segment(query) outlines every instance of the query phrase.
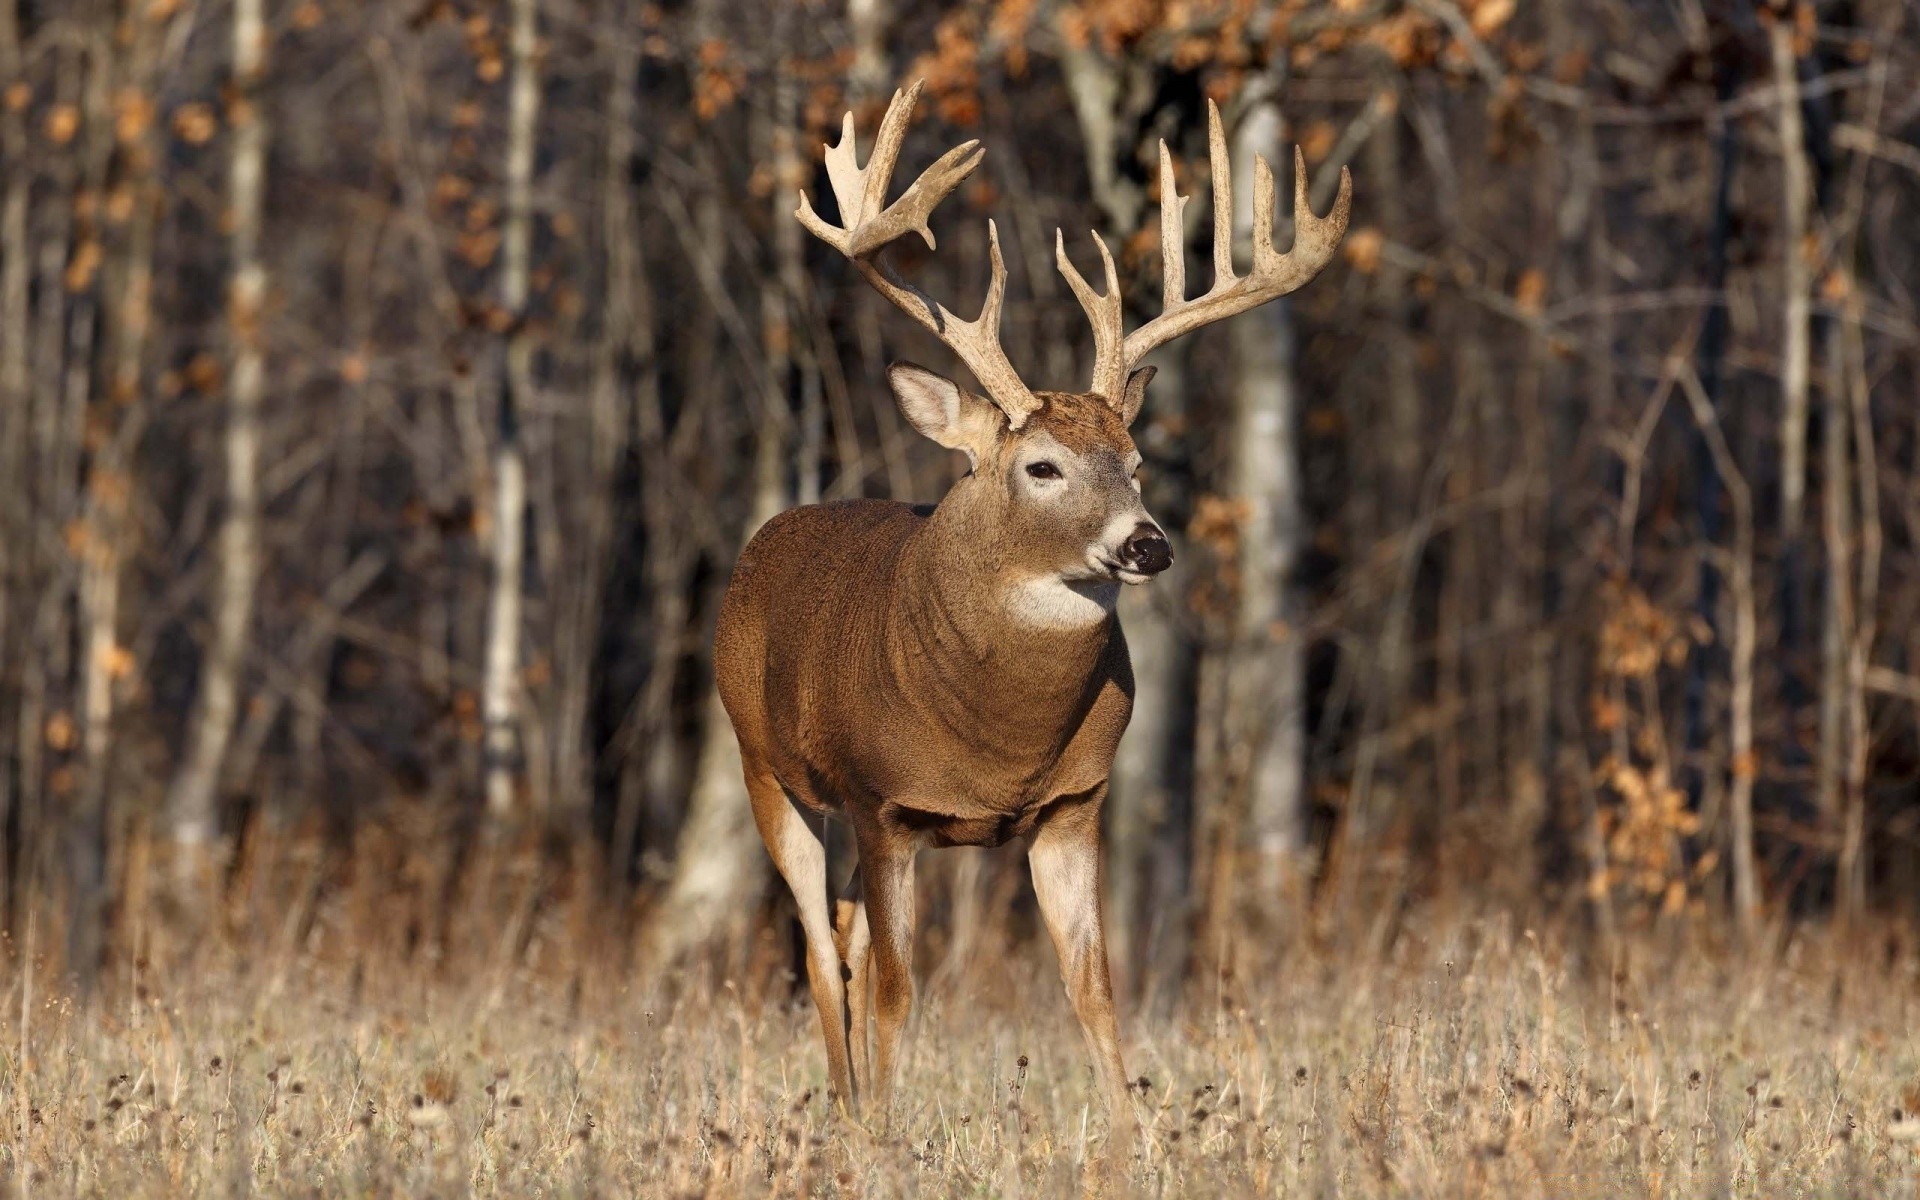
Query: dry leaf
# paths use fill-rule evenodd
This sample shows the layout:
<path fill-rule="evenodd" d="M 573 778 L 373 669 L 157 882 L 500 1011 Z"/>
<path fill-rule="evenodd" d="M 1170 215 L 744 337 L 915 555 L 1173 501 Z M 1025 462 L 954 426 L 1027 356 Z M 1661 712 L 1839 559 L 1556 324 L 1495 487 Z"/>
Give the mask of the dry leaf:
<path fill-rule="evenodd" d="M 1537 268 L 1530 268 L 1523 273 L 1517 283 L 1515 291 L 1516 304 L 1523 312 L 1531 316 L 1537 316 L 1543 311 L 1547 288 L 1547 280 L 1544 272 Z"/>
<path fill-rule="evenodd" d="M 1372 275 L 1378 270 L 1385 238 L 1378 228 L 1369 226 L 1352 230 L 1345 239 L 1343 252 L 1349 263 L 1363 275 Z"/>
<path fill-rule="evenodd" d="M 1474 33 L 1484 39 L 1496 34 L 1514 15 L 1516 8 L 1516 0 L 1480 0 L 1473 7 L 1469 22 Z"/>
<path fill-rule="evenodd" d="M 173 131 L 179 139 L 191 145 L 201 145 L 210 140 L 218 130 L 218 123 L 210 106 L 203 103 L 190 103 L 176 110 L 172 122 Z"/>
<path fill-rule="evenodd" d="M 77 133 L 80 123 L 80 114 L 75 106 L 68 104 L 60 104 L 53 107 L 47 117 L 45 127 L 48 139 L 56 145 L 65 145 L 71 141 Z"/>

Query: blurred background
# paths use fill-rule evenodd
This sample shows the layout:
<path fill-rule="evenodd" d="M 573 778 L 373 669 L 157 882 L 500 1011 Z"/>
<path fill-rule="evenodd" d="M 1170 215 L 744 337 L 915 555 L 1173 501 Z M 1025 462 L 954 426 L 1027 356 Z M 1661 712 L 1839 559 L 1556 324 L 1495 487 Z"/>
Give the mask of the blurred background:
<path fill-rule="evenodd" d="M 210 936 L 323 951 L 365 937 L 441 961 L 467 943 L 525 956 L 545 937 L 595 938 L 622 962 L 667 960 L 789 937 L 710 681 L 710 626 L 736 551 L 759 522 L 787 505 L 852 496 L 937 500 L 962 466 L 904 425 L 881 375 L 895 357 L 961 369 L 792 218 L 798 188 L 832 209 L 819 152 L 852 108 L 865 146 L 895 86 L 927 81 L 895 187 L 961 139 L 983 139 L 986 163 L 935 219 L 940 251 L 902 250 L 902 271 L 962 313 L 979 303 L 991 215 L 1008 249 L 1007 351 L 1035 387 L 1082 387 L 1091 352 L 1085 321 L 1049 259 L 1056 226 L 1086 269 L 1092 228 L 1116 248 L 1136 324 L 1159 296 L 1157 142 L 1168 141 L 1187 194 L 1194 290 L 1209 278 L 1205 101 L 1221 103 L 1238 171 L 1302 145 L 1318 211 L 1352 168 L 1354 219 L 1339 259 L 1298 295 L 1169 347 L 1138 426 L 1149 506 L 1176 536 L 1176 572 L 1122 601 L 1141 689 L 1109 805 L 1109 904 L 1123 986 L 1137 996 L 1180 985 L 1228 929 L 1270 944 L 1388 945 L 1419 906 L 1497 906 L 1609 937 L 1679 923 L 1749 935 L 1787 922 L 1910 915 L 1920 897 L 1920 297 L 1920 9 L 1910 0 L 1754 4 L 1722 0 L 792 0 L 0 0 L 0 926 L 84 986 L 112 963 L 187 952 Z M 959 963 L 986 928 L 1033 925 L 1018 852 L 950 851 L 923 864 L 928 956 Z"/>

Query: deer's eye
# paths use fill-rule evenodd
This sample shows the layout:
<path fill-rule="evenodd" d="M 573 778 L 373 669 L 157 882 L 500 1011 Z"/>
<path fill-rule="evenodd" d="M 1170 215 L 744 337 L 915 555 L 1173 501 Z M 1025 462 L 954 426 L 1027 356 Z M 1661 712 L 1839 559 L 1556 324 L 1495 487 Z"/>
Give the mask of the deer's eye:
<path fill-rule="evenodd" d="M 1037 480 L 1056 480 L 1062 478 L 1062 473 L 1054 463 L 1047 461 L 1039 461 L 1028 465 L 1026 469 L 1029 476 Z"/>

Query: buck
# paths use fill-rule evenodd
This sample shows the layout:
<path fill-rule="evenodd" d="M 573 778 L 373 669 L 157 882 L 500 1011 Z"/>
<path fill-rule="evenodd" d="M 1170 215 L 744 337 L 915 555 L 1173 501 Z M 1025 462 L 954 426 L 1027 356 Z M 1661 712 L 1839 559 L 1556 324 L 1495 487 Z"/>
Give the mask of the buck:
<path fill-rule="evenodd" d="M 852 113 L 824 159 L 842 223 L 829 225 L 802 194 L 796 217 L 965 363 L 985 397 L 911 363 L 890 367 L 889 380 L 906 420 L 935 443 L 966 455 L 972 468 L 935 507 L 861 499 L 793 508 L 768 521 L 741 552 L 719 613 L 714 656 L 718 690 L 736 731 L 754 818 L 773 862 L 794 895 L 805 934 L 810 991 L 822 1025 L 832 1090 L 851 1112 L 870 1100 L 886 1121 L 903 1029 L 911 1012 L 915 854 L 923 846 L 995 846 L 1026 838 L 1034 889 L 1116 1130 L 1135 1123 L 1121 1052 L 1102 924 L 1100 815 L 1118 742 L 1129 720 L 1135 683 L 1114 607 L 1121 585 L 1144 583 L 1171 566 L 1170 542 L 1143 505 L 1136 473 L 1141 457 L 1128 434 L 1154 369 L 1141 361 L 1167 341 L 1297 290 L 1328 264 L 1348 222 L 1351 185 L 1345 170 L 1329 217 L 1312 215 L 1303 160 L 1295 150 L 1294 247 L 1284 255 L 1273 248 L 1274 178 L 1264 159 L 1256 162 L 1251 272 L 1233 270 L 1229 162 L 1218 110 L 1209 104 L 1215 284 L 1203 297 L 1185 297 L 1182 207 L 1166 145 L 1159 147 L 1164 311 L 1126 334 L 1114 260 L 1096 233 L 1105 290 L 1096 294 L 1056 238 L 1056 263 L 1092 324 L 1096 360 L 1088 392 L 1032 391 L 1013 369 L 998 339 L 1006 276 L 996 230 L 989 221 L 990 279 L 980 317 L 965 322 L 901 277 L 881 253 L 911 231 L 935 248 L 929 215 L 978 165 L 985 151 L 972 140 L 947 152 L 892 204 L 884 197 L 919 91 L 918 83 L 892 97 L 866 167 L 857 164 Z M 849 822 L 859 863 L 838 903 L 830 906 L 824 827 L 830 816 Z"/>

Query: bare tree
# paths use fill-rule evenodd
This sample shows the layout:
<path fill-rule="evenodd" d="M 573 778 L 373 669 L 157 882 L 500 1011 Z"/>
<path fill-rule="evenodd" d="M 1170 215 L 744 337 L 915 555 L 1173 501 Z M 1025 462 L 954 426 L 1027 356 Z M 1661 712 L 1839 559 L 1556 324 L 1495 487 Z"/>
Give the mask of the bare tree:
<path fill-rule="evenodd" d="M 15 684 L 12 648 L 15 594 L 23 584 L 25 555 L 19 550 L 32 535 L 32 516 L 25 487 L 30 411 L 30 292 L 32 257 L 28 223 L 32 171 L 24 117 L 10 104 L 0 110 L 0 160 L 6 181 L 0 200 L 0 480 L 13 481 L 10 490 L 0 492 L 0 665 L 0 696 L 7 696 Z M 20 28 L 13 0 L 0 0 L 0 88 L 9 88 L 18 83 L 23 64 Z M 12 818 L 17 795 L 13 772 L 0 767 L 0 824 Z M 14 742 L 21 730 L 0 728 L 0 747 L 9 747 L 8 757 L 18 756 Z"/>
<path fill-rule="evenodd" d="M 1680 380 L 1695 423 L 1706 440 L 1713 463 L 1730 495 L 1735 526 L 1728 571 L 1733 612 L 1731 647 L 1728 744 L 1729 800 L 1729 833 L 1735 919 L 1740 933 L 1750 940 L 1759 935 L 1762 899 L 1754 846 L 1753 789 L 1756 767 L 1753 737 L 1754 669 L 1757 629 L 1757 610 L 1753 576 L 1754 522 L 1750 488 L 1729 447 L 1712 404 L 1693 369 L 1685 367 Z"/>
<path fill-rule="evenodd" d="M 267 278 L 261 257 L 262 211 L 268 133 L 258 94 L 266 65 L 268 31 L 263 0 L 236 0 L 233 15 L 230 119 L 233 129 L 228 189 L 233 264 L 228 313 L 232 364 L 229 378 L 225 454 L 227 507 L 219 542 L 219 581 L 214 610 L 214 628 L 204 661 L 188 746 L 169 798 L 169 828 L 183 855 L 182 868 L 190 868 L 218 833 L 215 801 L 236 718 L 260 564 L 260 413 L 266 385 L 262 329 Z"/>
<path fill-rule="evenodd" d="M 1255 853 L 1257 894 L 1269 902 L 1278 897 L 1303 842 L 1304 648 L 1299 600 L 1291 583 L 1303 529 L 1295 432 L 1298 420 L 1290 301 L 1281 299 L 1231 327 L 1233 379 L 1228 490 L 1240 508 L 1237 554 L 1238 588 L 1227 687 L 1236 753 L 1245 756 L 1233 774 L 1247 795 L 1248 839 Z M 1270 88 L 1255 94 L 1234 133 L 1234 237 L 1243 250 L 1253 236 L 1252 167 L 1256 155 L 1277 159 L 1284 148 L 1285 132 L 1277 94 Z"/>
<path fill-rule="evenodd" d="M 1806 481 L 1806 442 L 1809 407 L 1811 344 L 1811 277 L 1807 240 L 1812 193 L 1803 128 L 1795 22 L 1784 17 L 1771 22 L 1769 33 L 1781 158 L 1783 303 L 1781 466 L 1781 532 L 1789 542 L 1799 534 Z"/>
<path fill-rule="evenodd" d="M 513 812 L 520 773 L 521 629 L 528 478 L 521 438 L 522 404 L 532 395 L 534 343 L 527 321 L 532 245 L 532 190 L 540 89 L 537 49 L 539 0 L 513 0 L 510 42 L 512 69 L 507 118 L 506 209 L 502 231 L 500 305 L 503 363 L 497 379 L 496 444 L 493 463 L 492 580 L 486 621 L 482 705 L 485 728 L 485 790 L 488 811 L 498 820 Z"/>

